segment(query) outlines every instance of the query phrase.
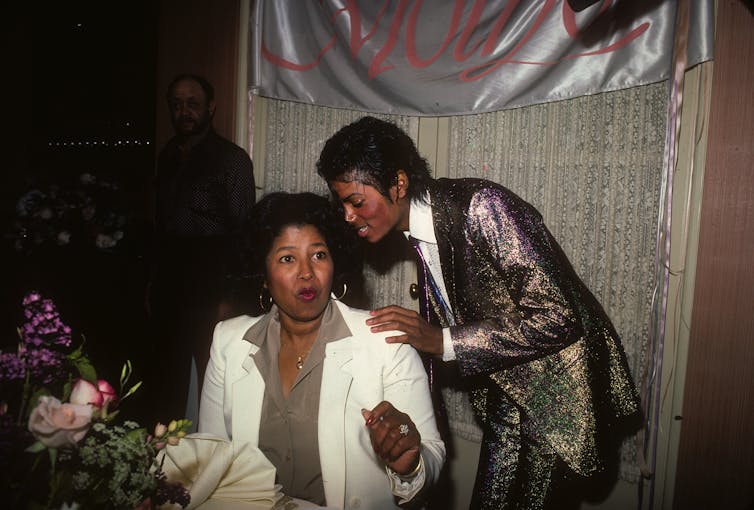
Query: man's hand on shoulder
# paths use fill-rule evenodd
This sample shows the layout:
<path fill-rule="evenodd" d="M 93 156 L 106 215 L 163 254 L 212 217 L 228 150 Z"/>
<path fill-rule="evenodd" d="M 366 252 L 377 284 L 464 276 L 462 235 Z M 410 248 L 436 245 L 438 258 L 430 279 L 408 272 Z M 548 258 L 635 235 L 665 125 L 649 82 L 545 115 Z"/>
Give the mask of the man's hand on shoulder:
<path fill-rule="evenodd" d="M 442 329 L 431 325 L 416 312 L 396 305 L 391 305 L 370 312 L 371 318 L 367 319 L 366 323 L 374 333 L 397 330 L 404 333 L 400 335 L 386 337 L 386 343 L 408 343 L 418 350 L 430 354 L 441 355 L 443 351 L 443 342 Z"/>

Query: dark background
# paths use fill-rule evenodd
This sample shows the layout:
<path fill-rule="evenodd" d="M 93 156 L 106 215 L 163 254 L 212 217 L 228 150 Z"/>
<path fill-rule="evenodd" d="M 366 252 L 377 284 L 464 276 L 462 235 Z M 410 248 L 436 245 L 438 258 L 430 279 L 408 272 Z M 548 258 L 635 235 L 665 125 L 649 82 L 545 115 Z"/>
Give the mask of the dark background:
<path fill-rule="evenodd" d="M 86 337 L 86 348 L 101 376 L 116 384 L 122 364 L 129 358 L 134 362 L 137 376 L 151 354 L 144 303 L 150 233 L 150 184 L 154 170 L 155 144 L 157 33 L 157 8 L 153 2 L 139 0 L 124 2 L 73 1 L 9 7 L 2 32 L 4 127 L 4 158 L 0 196 L 2 216 L 2 264 L 0 348 L 13 349 L 18 340 L 15 329 L 22 321 L 21 301 L 25 293 L 33 289 L 54 300 L 64 321 L 74 328 L 74 342 Z M 79 177 L 83 172 L 93 175 L 97 181 L 111 183 L 116 187 L 94 194 L 98 212 L 116 211 L 125 221 L 122 240 L 114 247 L 104 250 L 96 248 L 91 240 L 79 236 L 63 247 L 50 242 L 19 248 L 17 199 L 30 190 L 80 189 Z"/>

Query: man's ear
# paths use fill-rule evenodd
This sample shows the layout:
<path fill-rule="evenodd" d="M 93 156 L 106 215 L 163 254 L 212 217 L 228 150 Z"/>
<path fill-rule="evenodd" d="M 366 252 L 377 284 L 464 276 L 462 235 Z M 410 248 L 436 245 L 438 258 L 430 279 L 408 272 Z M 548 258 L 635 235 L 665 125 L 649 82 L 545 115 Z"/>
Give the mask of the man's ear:
<path fill-rule="evenodd" d="M 397 172 L 396 187 L 397 185 L 397 198 L 404 198 L 407 196 L 407 192 L 409 184 L 409 179 L 405 171 L 400 168 Z"/>
<path fill-rule="evenodd" d="M 215 100 L 213 100 L 209 102 L 208 109 L 210 116 L 213 117 L 215 113 L 216 108 L 216 104 Z"/>

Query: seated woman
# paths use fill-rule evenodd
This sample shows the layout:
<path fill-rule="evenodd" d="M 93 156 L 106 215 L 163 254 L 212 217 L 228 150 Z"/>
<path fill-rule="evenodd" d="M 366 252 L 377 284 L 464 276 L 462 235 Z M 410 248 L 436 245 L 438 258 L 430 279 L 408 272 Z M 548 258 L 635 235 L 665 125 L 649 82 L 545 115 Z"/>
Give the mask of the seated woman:
<path fill-rule="evenodd" d="M 241 316 L 219 323 L 216 327 L 200 403 L 199 431 L 241 442 L 251 442 L 265 453 L 277 470 L 277 481 L 286 495 L 337 508 L 388 509 L 409 501 L 420 503 L 428 487 L 437 480 L 446 452 L 437 430 L 426 375 L 418 354 L 409 345 L 384 343 L 387 333 L 373 334 L 365 324 L 367 312 L 350 308 L 330 296 L 334 283 L 349 272 L 361 267 L 354 253 L 353 231 L 334 213 L 327 199 L 310 193 L 273 193 L 263 198 L 254 208 L 248 234 L 252 271 L 260 280 L 260 303 L 271 308 L 260 317 Z"/>

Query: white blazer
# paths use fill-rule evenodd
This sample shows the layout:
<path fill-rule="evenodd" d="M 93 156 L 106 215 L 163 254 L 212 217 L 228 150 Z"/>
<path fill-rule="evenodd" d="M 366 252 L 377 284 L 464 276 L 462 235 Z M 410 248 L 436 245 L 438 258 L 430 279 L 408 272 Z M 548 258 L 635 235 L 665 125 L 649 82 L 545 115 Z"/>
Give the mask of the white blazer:
<path fill-rule="evenodd" d="M 374 334 L 365 323 L 369 313 L 335 302 L 353 336 L 326 344 L 319 404 L 318 427 L 319 453 L 327 507 L 382 510 L 397 507 L 393 494 L 405 496 L 406 487 L 401 488 L 374 453 L 361 409 L 371 409 L 383 400 L 389 401 L 399 410 L 409 415 L 422 437 L 421 453 L 425 474 L 425 485 L 433 484 L 437 479 L 445 457 L 445 448 L 437 429 L 425 371 L 417 352 L 408 344 L 387 344 L 383 339 L 391 333 Z M 258 447 L 261 411 L 264 394 L 264 382 L 252 357 L 258 351 L 258 347 L 243 339 L 243 335 L 260 317 L 241 316 L 220 323 L 216 326 L 201 397 L 198 430 L 238 442 L 248 442 Z M 418 491 L 412 489 L 409 498 Z"/>

